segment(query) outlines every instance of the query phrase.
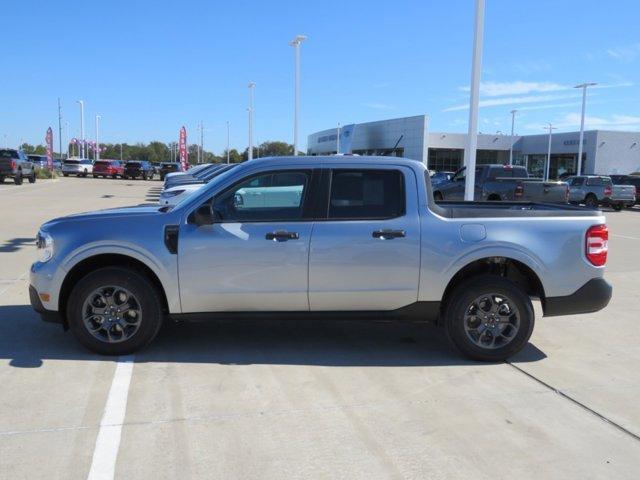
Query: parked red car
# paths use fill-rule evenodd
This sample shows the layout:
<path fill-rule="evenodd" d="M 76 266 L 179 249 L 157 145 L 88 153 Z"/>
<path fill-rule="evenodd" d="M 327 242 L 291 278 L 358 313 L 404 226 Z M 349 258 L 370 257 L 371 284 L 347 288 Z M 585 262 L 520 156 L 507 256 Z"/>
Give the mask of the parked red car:
<path fill-rule="evenodd" d="M 118 177 L 123 178 L 124 172 L 124 164 L 117 160 L 101 160 L 94 163 L 93 170 L 93 177 L 97 179 L 100 175 L 105 178 L 108 177 L 116 178 Z"/>

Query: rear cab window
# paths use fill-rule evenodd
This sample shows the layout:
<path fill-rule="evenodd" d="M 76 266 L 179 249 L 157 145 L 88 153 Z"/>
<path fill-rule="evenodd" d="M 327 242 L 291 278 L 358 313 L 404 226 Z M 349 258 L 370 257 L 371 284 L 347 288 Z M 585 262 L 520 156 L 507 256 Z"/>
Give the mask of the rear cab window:
<path fill-rule="evenodd" d="M 327 210 L 327 219 L 334 220 L 390 219 L 405 215 L 406 207 L 404 175 L 400 170 L 386 169 L 334 169 L 331 174 L 329 202 Z"/>

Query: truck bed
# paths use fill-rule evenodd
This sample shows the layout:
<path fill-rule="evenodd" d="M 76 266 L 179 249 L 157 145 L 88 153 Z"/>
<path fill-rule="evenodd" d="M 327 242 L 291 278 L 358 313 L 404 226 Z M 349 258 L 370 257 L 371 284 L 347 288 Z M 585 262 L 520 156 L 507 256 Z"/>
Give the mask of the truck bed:
<path fill-rule="evenodd" d="M 462 201 L 441 201 L 433 204 L 430 208 L 433 212 L 446 218 L 486 218 L 497 217 L 501 218 L 510 217 L 588 217 L 601 215 L 601 211 L 567 204 L 526 202 Z"/>

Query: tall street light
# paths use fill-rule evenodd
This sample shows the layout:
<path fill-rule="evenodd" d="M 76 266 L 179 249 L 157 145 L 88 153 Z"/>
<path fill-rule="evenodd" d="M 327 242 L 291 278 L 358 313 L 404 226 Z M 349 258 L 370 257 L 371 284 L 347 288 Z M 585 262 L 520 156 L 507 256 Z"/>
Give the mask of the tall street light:
<path fill-rule="evenodd" d="M 513 165 L 513 157 L 514 131 L 515 115 L 517 111 L 515 109 L 510 112 L 512 116 L 511 129 L 510 147 L 509 158 L 509 165 Z"/>
<path fill-rule="evenodd" d="M 336 154 L 340 154 L 340 137 L 341 125 L 339 122 L 337 125 L 336 145 Z"/>
<path fill-rule="evenodd" d="M 247 110 L 249 116 L 248 149 L 248 160 L 253 160 L 253 129 L 254 107 L 254 92 L 256 84 L 253 82 L 248 83 L 249 93 L 249 106 Z"/>
<path fill-rule="evenodd" d="M 467 201 L 473 201 L 475 188 L 475 174 L 477 139 L 477 132 L 479 101 L 479 92 L 482 58 L 485 0 L 476 0 L 474 38 L 471 77 L 470 103 L 468 133 L 468 143 L 465 155 L 466 176 L 465 183 L 465 194 L 464 199 Z"/>
<path fill-rule="evenodd" d="M 579 141 L 577 170 L 576 174 L 581 175 L 582 161 L 583 144 L 584 134 L 585 110 L 586 100 L 586 93 L 587 87 L 597 85 L 597 83 L 591 82 L 589 83 L 584 83 L 576 86 L 573 88 L 582 88 L 583 92 L 582 97 L 581 123 Z"/>
<path fill-rule="evenodd" d="M 546 166 L 545 164 L 544 181 L 548 181 L 549 177 L 549 173 L 551 157 L 551 149 L 552 135 L 552 131 L 556 129 L 556 127 L 552 127 L 552 123 L 549 122 L 547 126 L 542 128 L 548 130 L 548 148 Z"/>
<path fill-rule="evenodd" d="M 231 163 L 230 162 L 230 150 L 229 152 L 230 146 L 230 122 L 228 121 L 226 121 L 227 135 L 227 150 L 226 154 L 227 158 L 227 164 Z"/>
<path fill-rule="evenodd" d="M 295 53 L 295 77 L 294 122 L 294 156 L 297 156 L 298 152 L 298 128 L 299 106 L 300 76 L 300 44 L 308 38 L 304 35 L 298 35 L 290 42 L 290 46 L 294 47 Z"/>
<path fill-rule="evenodd" d="M 80 158 L 85 158 L 85 150 L 84 139 L 85 141 L 84 132 L 84 101 L 82 100 L 78 100 L 76 101 L 80 106 L 81 119 L 80 126 Z"/>
<path fill-rule="evenodd" d="M 99 135 L 99 121 L 101 118 L 101 116 L 96 114 L 95 119 L 96 138 L 95 153 L 95 161 L 99 161 L 100 159 Z"/>

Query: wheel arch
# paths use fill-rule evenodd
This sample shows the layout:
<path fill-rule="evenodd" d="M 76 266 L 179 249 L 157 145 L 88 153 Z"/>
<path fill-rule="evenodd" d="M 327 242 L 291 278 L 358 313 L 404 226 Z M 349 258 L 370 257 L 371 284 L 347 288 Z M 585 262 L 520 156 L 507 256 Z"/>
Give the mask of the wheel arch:
<path fill-rule="evenodd" d="M 442 298 L 441 309 L 445 308 L 448 300 L 456 287 L 466 280 L 472 277 L 489 274 L 498 276 L 509 279 L 519 286 L 530 296 L 539 298 L 544 306 L 545 298 L 545 294 L 544 287 L 537 273 L 530 267 L 522 261 L 509 257 L 492 256 L 477 259 L 468 263 L 457 271 L 450 279 L 446 287 Z"/>
<path fill-rule="evenodd" d="M 85 276 L 89 273 L 100 268 L 110 266 L 118 266 L 131 268 L 147 276 L 157 289 L 162 301 L 163 312 L 169 313 L 168 301 L 165 289 L 159 278 L 153 270 L 143 262 L 133 257 L 122 254 L 105 253 L 91 256 L 84 259 L 75 264 L 67 273 L 62 283 L 58 300 L 58 311 L 62 317 L 66 326 L 66 309 L 71 292 L 76 284 Z"/>

